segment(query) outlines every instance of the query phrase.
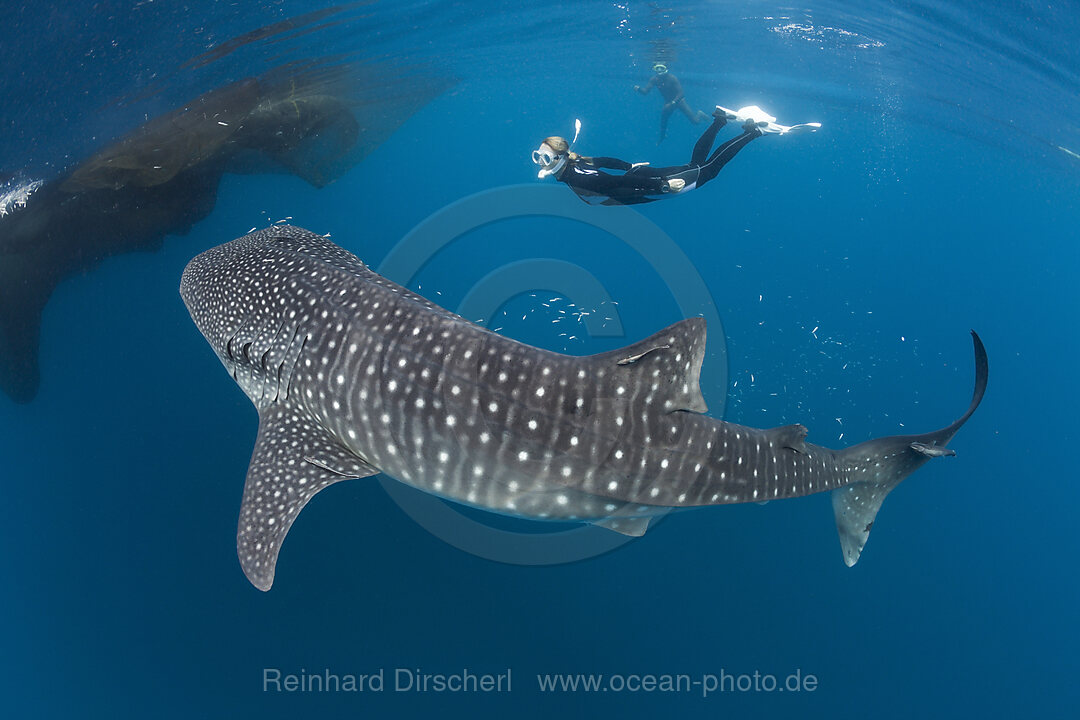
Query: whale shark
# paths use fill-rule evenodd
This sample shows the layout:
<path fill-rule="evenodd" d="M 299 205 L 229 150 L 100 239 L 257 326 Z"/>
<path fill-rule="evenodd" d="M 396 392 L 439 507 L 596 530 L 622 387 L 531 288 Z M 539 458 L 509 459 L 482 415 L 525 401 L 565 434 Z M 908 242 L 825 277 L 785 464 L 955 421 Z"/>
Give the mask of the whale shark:
<path fill-rule="evenodd" d="M 699 385 L 707 335 L 704 318 L 687 318 L 625 348 L 589 356 L 564 355 L 524 344 L 487 330 L 370 270 L 360 259 L 321 235 L 285 224 L 257 231 L 206 251 L 192 259 L 183 272 L 180 293 L 199 331 L 258 411 L 259 429 L 244 488 L 236 545 L 242 569 L 253 586 L 270 589 L 282 543 L 299 512 L 318 491 L 339 481 L 382 473 L 441 498 L 490 511 L 537 520 L 588 522 L 632 537 L 644 534 L 653 518 L 671 509 L 777 500 L 830 491 L 845 564 L 858 561 L 884 498 L 906 477 L 933 458 L 955 454 L 944 447 L 977 408 L 987 387 L 988 363 L 983 343 L 973 331 L 975 388 L 968 410 L 952 424 L 930 433 L 879 438 L 837 450 L 810 444 L 802 424 L 760 430 L 709 417 Z"/>
<path fill-rule="evenodd" d="M 111 257 L 128 252 L 159 250 L 168 235 L 183 235 L 212 212 L 225 174 L 290 173 L 319 189 L 338 178 L 386 140 L 419 109 L 453 82 L 414 68 L 406 77 L 386 63 L 344 63 L 335 69 L 283 67 L 209 90 L 167 113 L 151 118 L 57 177 L 38 180 L 0 174 L 0 390 L 18 403 L 30 402 L 41 384 L 38 358 L 42 315 L 55 288 L 66 278 L 83 274 Z M 380 80 L 359 86 L 353 75 Z"/>

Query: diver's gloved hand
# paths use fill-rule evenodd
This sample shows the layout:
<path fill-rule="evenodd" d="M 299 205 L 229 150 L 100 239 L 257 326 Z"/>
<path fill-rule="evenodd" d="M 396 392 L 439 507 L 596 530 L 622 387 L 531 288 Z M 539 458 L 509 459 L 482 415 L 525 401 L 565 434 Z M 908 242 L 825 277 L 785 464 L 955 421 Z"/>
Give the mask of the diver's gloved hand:
<path fill-rule="evenodd" d="M 685 185 L 685 180 L 678 178 L 674 178 L 666 181 L 663 192 L 668 193 L 677 193 L 684 189 Z"/>

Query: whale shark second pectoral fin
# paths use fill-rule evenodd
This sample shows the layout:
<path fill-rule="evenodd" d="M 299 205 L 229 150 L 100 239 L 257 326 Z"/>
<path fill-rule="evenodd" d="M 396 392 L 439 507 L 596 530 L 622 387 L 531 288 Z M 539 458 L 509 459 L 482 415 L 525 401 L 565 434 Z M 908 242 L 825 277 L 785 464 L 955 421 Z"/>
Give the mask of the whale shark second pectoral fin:
<path fill-rule="evenodd" d="M 592 521 L 593 525 L 599 526 L 630 537 L 639 537 L 643 536 L 647 529 L 650 521 L 650 517 L 625 517 L 613 516 L 606 518 Z"/>
<path fill-rule="evenodd" d="M 237 551 L 245 575 L 260 590 L 268 590 L 273 582 L 277 558 L 282 543 L 298 513 L 317 492 L 338 481 L 377 474 L 379 470 L 337 443 L 327 431 L 310 418 L 286 405 L 274 405 L 260 413 L 259 431 L 246 479 L 237 534 Z"/>

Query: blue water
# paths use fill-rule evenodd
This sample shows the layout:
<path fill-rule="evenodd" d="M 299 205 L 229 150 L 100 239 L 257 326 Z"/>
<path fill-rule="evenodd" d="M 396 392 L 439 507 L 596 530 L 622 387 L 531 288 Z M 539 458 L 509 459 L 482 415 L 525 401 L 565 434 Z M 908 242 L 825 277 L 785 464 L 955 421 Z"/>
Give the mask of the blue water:
<path fill-rule="evenodd" d="M 333 22 L 247 46 L 201 68 L 183 62 L 242 33 L 324 6 L 316 2 L 158 2 L 6 7 L 0 80 L 0 169 L 45 178 L 138 124 L 216 86 L 304 57 L 379 62 L 436 73 L 454 83 L 342 179 L 319 191 L 291 175 L 226 176 L 213 214 L 157 253 L 119 256 L 59 285 L 43 316 L 41 392 L 26 406 L 0 398 L 0 572 L 0 711 L 6 717 L 550 717 L 555 714 L 633 717 L 1066 717 L 1080 703 L 1076 508 L 1076 287 L 1080 277 L 1080 87 L 1076 3 L 991 8 L 956 2 L 689 3 L 667 10 L 648 4 L 376 3 L 347 9 Z M 972 380 L 969 328 L 980 332 L 990 355 L 990 385 L 983 405 L 952 443 L 959 457 L 930 463 L 889 496 L 859 565 L 843 566 L 827 497 L 708 509 L 671 515 L 641 539 L 580 562 L 542 566 L 498 563 L 461 551 L 415 523 L 373 478 L 342 483 L 321 492 L 302 513 L 283 548 L 273 589 L 264 595 L 247 583 L 235 558 L 235 524 L 257 416 L 195 329 L 177 293 L 180 271 L 195 253 L 282 218 L 333 238 L 376 268 L 414 227 L 451 204 L 492 189 L 538 184 L 528 153 L 548 134 L 572 134 L 573 119 L 582 118 L 581 152 L 671 164 L 685 161 L 700 129 L 676 113 L 665 143 L 655 146 L 660 99 L 633 94 L 657 56 L 668 61 L 695 107 L 761 105 L 785 123 L 818 120 L 821 132 L 755 140 L 705 189 L 631 211 L 672 240 L 708 288 L 694 295 L 690 275 L 666 277 L 622 240 L 587 224 L 559 217 L 514 217 L 463 233 L 403 282 L 455 310 L 487 274 L 513 263 L 548 257 L 588 271 L 614 302 L 584 309 L 544 278 L 513 289 L 486 324 L 519 339 L 574 354 L 618 347 L 716 304 L 701 385 L 715 415 L 761 428 L 802 421 L 816 443 L 839 447 L 873 437 L 941 428 L 967 407 Z M 535 676 L 546 673 L 721 675 L 812 673 L 817 688 L 800 692 L 540 692 Z M 264 669 L 387 675 L 383 693 L 264 692 Z M 393 692 L 394 671 L 512 673 L 512 691 L 500 693 Z M 591 334 L 560 311 L 591 310 L 622 328 Z M 550 532 L 544 527 L 490 520 L 516 532 Z"/>

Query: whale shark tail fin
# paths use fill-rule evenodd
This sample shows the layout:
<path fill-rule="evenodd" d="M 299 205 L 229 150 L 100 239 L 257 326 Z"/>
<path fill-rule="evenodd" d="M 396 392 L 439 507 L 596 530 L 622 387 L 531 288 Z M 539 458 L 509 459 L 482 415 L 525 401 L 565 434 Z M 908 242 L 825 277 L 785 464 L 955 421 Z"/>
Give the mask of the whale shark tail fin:
<path fill-rule="evenodd" d="M 975 386 L 971 403 L 964 415 L 950 425 L 937 431 L 920 435 L 894 436 L 871 440 L 840 451 L 840 458 L 855 477 L 863 477 L 831 492 L 832 503 L 845 564 L 850 567 L 858 561 L 884 499 L 902 481 L 931 458 L 956 455 L 944 447 L 980 404 L 986 388 L 988 373 L 988 361 L 984 346 L 976 333 L 972 331 L 975 356 Z"/>

